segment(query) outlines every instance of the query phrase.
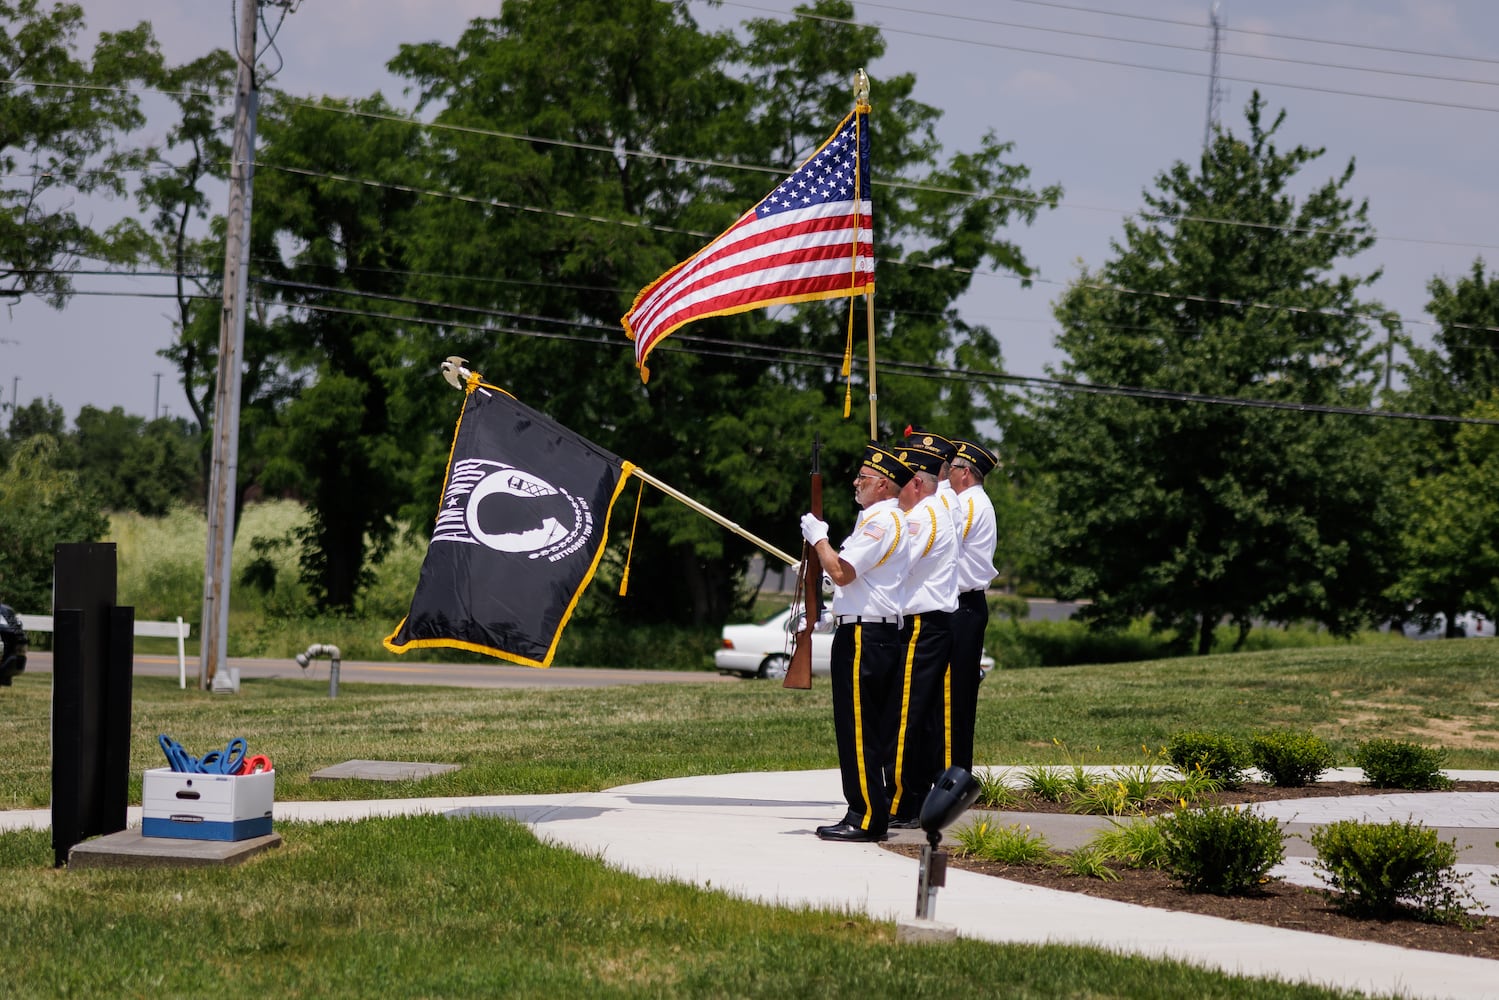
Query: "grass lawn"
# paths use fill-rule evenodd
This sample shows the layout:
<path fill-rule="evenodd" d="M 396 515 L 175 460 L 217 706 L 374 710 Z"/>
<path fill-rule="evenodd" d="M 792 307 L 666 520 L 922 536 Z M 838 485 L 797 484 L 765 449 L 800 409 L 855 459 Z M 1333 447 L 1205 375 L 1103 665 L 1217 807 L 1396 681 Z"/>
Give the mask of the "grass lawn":
<path fill-rule="evenodd" d="M 0 920 L 7 929 L 0 972 L 8 996 L 517 996 L 698 996 L 1316 997 L 1337 995 L 1073 948 L 956 944 L 898 948 L 893 926 L 846 913 L 766 908 L 690 887 L 637 880 L 585 857 L 539 844 L 523 826 L 505 820 L 415 817 L 320 825 L 278 824 L 284 847 L 230 870 L 54 871 L 48 832 L 0 833 Z M 167 732 L 199 755 L 238 734 L 276 760 L 279 799 L 568 792 L 687 774 L 835 766 L 827 684 L 799 693 L 765 683 L 516 691 L 486 691 L 345 684 L 335 701 L 316 682 L 246 681 L 236 697 L 178 690 L 171 678 L 136 678 L 130 768 L 135 802 L 143 769 L 164 764 L 155 735 Z M 1377 735 L 1443 747 L 1452 768 L 1499 768 L 1499 644 L 1465 641 L 1318 648 L 1117 665 L 996 672 L 981 690 L 977 758 L 987 764 L 1138 762 L 1184 728 L 1245 734 L 1275 726 L 1310 730 L 1328 740 L 1345 761 L 1358 741 Z M 41 807 L 50 799 L 50 676 L 24 674 L 0 694 L 0 739 L 8 764 L 0 773 L 0 808 Z M 310 782 L 311 770 L 353 758 L 452 762 L 462 770 L 418 783 Z"/>

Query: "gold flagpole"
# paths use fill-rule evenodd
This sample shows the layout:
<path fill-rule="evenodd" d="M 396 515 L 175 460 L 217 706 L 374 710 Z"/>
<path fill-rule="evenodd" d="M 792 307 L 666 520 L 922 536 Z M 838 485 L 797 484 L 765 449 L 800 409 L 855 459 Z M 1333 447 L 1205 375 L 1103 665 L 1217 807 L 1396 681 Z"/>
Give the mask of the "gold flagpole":
<path fill-rule="evenodd" d="M 874 293 L 871 287 L 866 293 L 866 307 L 869 375 L 869 416 L 871 440 L 878 440 L 877 418 L 876 353 L 875 340 Z M 867 109 L 869 105 L 870 87 L 869 78 L 862 68 L 856 72 L 854 88 L 856 107 Z M 857 173 L 862 173 L 863 164 L 859 163 Z"/>
<path fill-rule="evenodd" d="M 877 403 L 876 372 L 875 324 L 873 300 L 875 295 L 872 289 L 866 292 L 866 303 L 869 379 L 869 406 L 870 436 L 871 440 L 878 440 L 876 408 Z"/>
<path fill-rule="evenodd" d="M 758 546 L 766 552 L 778 558 L 790 566 L 799 566 L 799 560 L 754 535 L 728 519 L 637 467 L 631 469 L 631 473 L 697 512 L 703 515 Z"/>

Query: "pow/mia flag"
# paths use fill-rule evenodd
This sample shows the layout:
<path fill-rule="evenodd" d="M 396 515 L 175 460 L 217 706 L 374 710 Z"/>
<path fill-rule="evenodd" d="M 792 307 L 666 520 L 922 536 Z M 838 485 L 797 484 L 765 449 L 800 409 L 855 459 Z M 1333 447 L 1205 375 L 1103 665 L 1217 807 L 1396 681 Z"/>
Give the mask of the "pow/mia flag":
<path fill-rule="evenodd" d="M 523 404 L 503 390 L 471 380 L 457 427 L 440 507 L 409 613 L 383 645 L 394 653 L 433 646 L 464 649 L 535 667 L 549 667 L 563 628 L 595 572 L 607 538 L 610 510 L 634 467 Z"/>

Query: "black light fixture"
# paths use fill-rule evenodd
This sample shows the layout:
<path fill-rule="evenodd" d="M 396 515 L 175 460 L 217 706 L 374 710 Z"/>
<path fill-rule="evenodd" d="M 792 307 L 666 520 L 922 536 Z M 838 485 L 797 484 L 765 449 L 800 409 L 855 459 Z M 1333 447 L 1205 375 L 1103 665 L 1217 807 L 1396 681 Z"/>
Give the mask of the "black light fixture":
<path fill-rule="evenodd" d="M 930 920 L 934 909 L 936 890 L 945 884 L 947 853 L 938 849 L 943 830 L 957 820 L 977 799 L 981 789 L 977 780 L 964 768 L 953 765 L 940 775 L 923 803 L 919 819 L 920 825 L 927 835 L 927 843 L 921 849 L 916 914 L 917 919 Z"/>

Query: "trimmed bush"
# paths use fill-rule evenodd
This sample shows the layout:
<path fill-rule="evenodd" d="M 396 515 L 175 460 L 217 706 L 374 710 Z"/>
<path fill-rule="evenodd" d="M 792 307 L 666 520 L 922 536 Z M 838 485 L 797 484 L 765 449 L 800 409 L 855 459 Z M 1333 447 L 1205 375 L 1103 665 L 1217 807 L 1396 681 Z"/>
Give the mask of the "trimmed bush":
<path fill-rule="evenodd" d="M 1447 758 L 1444 750 L 1427 748 L 1414 743 L 1387 739 L 1372 739 L 1358 745 L 1352 762 L 1363 770 L 1367 782 L 1376 787 L 1420 790 L 1450 788 L 1454 783 L 1439 771 Z"/>
<path fill-rule="evenodd" d="M 1436 832 L 1414 822 L 1365 823 L 1345 819 L 1313 829 L 1309 839 L 1318 854 L 1314 867 L 1324 874 L 1337 895 L 1333 903 L 1350 915 L 1388 919 L 1408 913 L 1428 922 L 1468 925 L 1467 907 L 1478 907 L 1463 879 L 1453 870 L 1457 859 L 1456 841 L 1440 842 Z"/>
<path fill-rule="evenodd" d="M 1228 735 L 1208 732 L 1189 731 L 1173 734 L 1166 749 L 1168 759 L 1185 775 L 1197 770 L 1226 787 L 1236 787 L 1242 783 L 1245 772 L 1251 761 L 1250 751 L 1243 741 Z"/>
<path fill-rule="evenodd" d="M 1301 787 L 1318 780 L 1323 773 L 1335 763 L 1336 758 L 1330 746 L 1321 738 L 1309 733 L 1289 731 L 1271 731 L 1253 735 L 1250 740 L 1250 752 L 1253 763 L 1266 777 L 1271 784 L 1282 787 Z"/>
<path fill-rule="evenodd" d="M 1157 820 L 1165 845 L 1168 872 L 1188 891 L 1218 895 L 1242 895 L 1254 890 L 1265 878 L 1269 870 L 1284 859 L 1284 849 L 1279 822 L 1238 806 L 1218 806 L 1195 810 L 1181 810 Z"/>

